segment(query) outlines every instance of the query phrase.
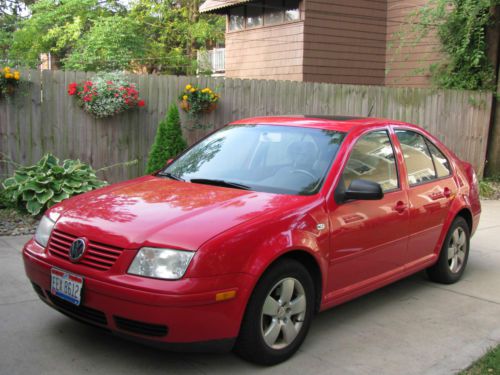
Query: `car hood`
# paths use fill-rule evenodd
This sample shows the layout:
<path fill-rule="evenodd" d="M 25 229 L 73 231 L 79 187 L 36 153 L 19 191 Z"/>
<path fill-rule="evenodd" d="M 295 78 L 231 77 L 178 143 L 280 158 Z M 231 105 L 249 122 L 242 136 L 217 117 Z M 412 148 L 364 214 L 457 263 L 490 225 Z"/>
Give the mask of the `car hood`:
<path fill-rule="evenodd" d="M 127 249 L 136 249 L 143 246 L 169 246 L 181 249 L 195 250 L 212 237 L 230 228 L 269 212 L 277 210 L 284 210 L 307 202 L 309 197 L 272 194 L 184 182 L 151 176 L 141 178 L 94 191 L 69 199 L 53 210 L 61 214 L 56 225 L 56 229 L 78 236 L 85 236 L 91 240 Z"/>

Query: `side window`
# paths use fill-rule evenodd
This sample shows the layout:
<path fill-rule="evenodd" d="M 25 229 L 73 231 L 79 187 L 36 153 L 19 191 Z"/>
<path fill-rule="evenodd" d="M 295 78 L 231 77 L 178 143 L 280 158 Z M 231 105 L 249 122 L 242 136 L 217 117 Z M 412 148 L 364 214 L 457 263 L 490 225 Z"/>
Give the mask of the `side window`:
<path fill-rule="evenodd" d="M 409 184 L 412 186 L 432 180 L 436 178 L 436 174 L 433 160 L 430 153 L 426 142 L 423 136 L 412 131 L 402 130 L 396 130 L 396 134 L 401 145 L 407 170 Z"/>
<path fill-rule="evenodd" d="M 395 189 L 399 187 L 397 170 L 396 165 L 393 148 L 388 135 L 387 131 L 375 131 L 363 136 L 359 139 L 354 147 L 343 173 L 343 178 L 346 189 L 348 188 L 351 182 L 356 179 L 363 179 L 375 182 L 380 184 L 384 192 Z"/>
<path fill-rule="evenodd" d="M 438 178 L 445 177 L 449 176 L 451 174 L 451 170 L 450 165 L 448 160 L 440 150 L 433 144 L 427 140 L 428 146 L 433 159 Z"/>

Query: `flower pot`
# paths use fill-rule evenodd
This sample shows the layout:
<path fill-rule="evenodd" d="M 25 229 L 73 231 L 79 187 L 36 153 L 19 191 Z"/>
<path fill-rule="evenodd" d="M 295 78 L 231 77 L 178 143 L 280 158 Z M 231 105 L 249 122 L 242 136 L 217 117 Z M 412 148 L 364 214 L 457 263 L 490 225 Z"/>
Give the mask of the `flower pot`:
<path fill-rule="evenodd" d="M 207 114 L 213 112 L 217 107 L 217 102 L 211 102 L 204 108 L 199 112 Z M 190 103 L 186 100 L 182 100 L 181 99 L 180 104 L 181 109 L 185 111 L 185 112 L 189 112 L 191 108 L 191 107 Z"/>

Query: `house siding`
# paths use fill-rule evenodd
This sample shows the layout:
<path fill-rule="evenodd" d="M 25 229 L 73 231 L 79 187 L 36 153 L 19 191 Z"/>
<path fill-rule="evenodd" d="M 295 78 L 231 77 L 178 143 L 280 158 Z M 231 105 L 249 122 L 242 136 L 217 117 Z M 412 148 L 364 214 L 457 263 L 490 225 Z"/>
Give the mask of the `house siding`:
<path fill-rule="evenodd" d="M 386 35 L 386 12 L 387 4 L 385 0 L 306 0 L 305 4 L 304 49 L 304 80 L 308 81 L 353 84 L 383 85 L 385 81 Z"/>
<path fill-rule="evenodd" d="M 428 3 L 428 0 L 387 0 L 387 42 L 388 44 L 386 62 L 386 85 L 398 87 L 427 87 L 431 85 L 429 66 L 434 63 L 438 62 L 442 57 L 440 50 L 440 43 L 435 33 L 431 33 L 426 37 L 416 42 L 417 35 L 413 34 L 408 31 L 408 16 L 418 8 Z M 404 44 L 400 43 L 400 38 L 404 38 Z"/>
<path fill-rule="evenodd" d="M 291 23 L 226 33 L 225 59 L 226 63 L 225 69 L 227 77 L 263 79 L 294 80 L 303 81 L 303 55 L 304 21 L 298 21 Z"/>

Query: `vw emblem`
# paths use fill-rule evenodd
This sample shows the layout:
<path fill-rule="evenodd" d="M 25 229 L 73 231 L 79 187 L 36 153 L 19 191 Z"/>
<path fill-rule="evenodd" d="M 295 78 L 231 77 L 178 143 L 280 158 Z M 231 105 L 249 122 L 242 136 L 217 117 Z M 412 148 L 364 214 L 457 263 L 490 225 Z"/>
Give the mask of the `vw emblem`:
<path fill-rule="evenodd" d="M 72 262 L 77 262 L 83 256 L 87 246 L 87 242 L 85 238 L 77 238 L 71 245 L 70 249 L 69 250 L 69 257 Z"/>

